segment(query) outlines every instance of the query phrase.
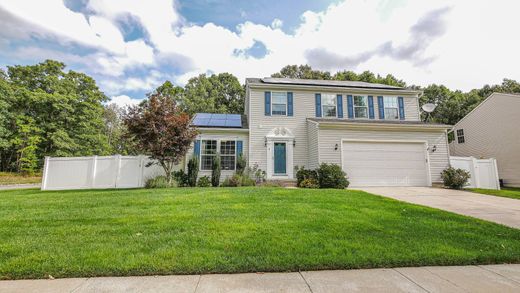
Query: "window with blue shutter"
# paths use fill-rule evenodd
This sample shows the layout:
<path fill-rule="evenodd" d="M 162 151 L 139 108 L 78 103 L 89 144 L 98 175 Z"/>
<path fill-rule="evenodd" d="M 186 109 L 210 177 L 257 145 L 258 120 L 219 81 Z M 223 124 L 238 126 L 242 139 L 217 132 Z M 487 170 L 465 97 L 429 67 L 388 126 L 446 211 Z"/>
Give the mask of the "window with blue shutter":
<path fill-rule="evenodd" d="M 399 114 L 399 119 L 401 120 L 405 120 L 405 114 L 404 105 L 404 101 L 403 97 L 398 97 Z"/>
<path fill-rule="evenodd" d="M 373 96 L 368 96 L 368 100 L 369 114 L 369 119 L 373 119 L 375 118 L 374 105 Z"/>
<path fill-rule="evenodd" d="M 194 155 L 198 157 L 199 157 L 200 153 L 200 140 L 195 140 L 194 149 Z"/>
<path fill-rule="evenodd" d="M 378 105 L 379 115 L 379 119 L 385 119 L 384 107 L 384 103 L 383 96 L 378 96 Z"/>
<path fill-rule="evenodd" d="M 239 140 L 240 141 L 236 141 L 236 148 L 237 156 L 238 156 L 242 155 L 243 151 L 243 141 Z"/>
<path fill-rule="evenodd" d="M 321 108 L 321 94 L 317 93 L 315 95 L 315 107 L 316 117 L 322 117 Z"/>
<path fill-rule="evenodd" d="M 343 110 L 342 95 L 339 95 L 338 93 L 337 98 L 337 114 L 338 112 L 337 117 L 339 118 L 343 118 Z"/>
<path fill-rule="evenodd" d="M 271 114 L 271 92 L 265 92 L 265 116 L 270 116 Z"/>
<path fill-rule="evenodd" d="M 289 116 L 293 116 L 293 93 L 291 92 L 287 92 L 287 115 Z"/>
<path fill-rule="evenodd" d="M 352 95 L 347 95 L 347 102 L 348 114 L 348 118 L 350 119 L 354 118 L 354 106 L 353 99 Z"/>

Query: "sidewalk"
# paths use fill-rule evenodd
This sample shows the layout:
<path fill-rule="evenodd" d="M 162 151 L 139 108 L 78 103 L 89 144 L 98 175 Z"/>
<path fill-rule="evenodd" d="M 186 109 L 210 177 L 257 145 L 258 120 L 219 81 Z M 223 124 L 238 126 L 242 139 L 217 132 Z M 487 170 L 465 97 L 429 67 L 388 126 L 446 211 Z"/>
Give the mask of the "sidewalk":
<path fill-rule="evenodd" d="M 30 280 L 0 281 L 0 292 L 183 292 L 364 292 L 520 292 L 520 264 L 508 265 L 462 266 L 356 270 L 315 271 L 288 273 L 265 273 L 161 276 L 81 278 L 48 280 Z"/>

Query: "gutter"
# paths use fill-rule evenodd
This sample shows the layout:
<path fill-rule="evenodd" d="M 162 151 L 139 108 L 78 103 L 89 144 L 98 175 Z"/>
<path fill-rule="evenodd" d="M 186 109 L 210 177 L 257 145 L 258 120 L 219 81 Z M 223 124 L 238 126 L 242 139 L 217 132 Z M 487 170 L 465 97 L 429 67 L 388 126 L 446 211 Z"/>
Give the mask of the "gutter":
<path fill-rule="evenodd" d="M 305 85 L 283 84 L 261 84 L 256 83 L 247 85 L 251 88 L 255 88 L 264 89 L 266 88 L 271 89 L 285 89 L 289 88 L 294 89 L 302 89 L 312 91 L 326 90 L 338 92 L 347 92 L 351 91 L 363 93 L 378 93 L 395 94 L 393 95 L 400 94 L 417 95 L 422 94 L 422 91 L 411 90 L 405 89 L 392 89 L 370 88 L 349 87 L 343 86 L 333 86 L 311 85 Z"/>

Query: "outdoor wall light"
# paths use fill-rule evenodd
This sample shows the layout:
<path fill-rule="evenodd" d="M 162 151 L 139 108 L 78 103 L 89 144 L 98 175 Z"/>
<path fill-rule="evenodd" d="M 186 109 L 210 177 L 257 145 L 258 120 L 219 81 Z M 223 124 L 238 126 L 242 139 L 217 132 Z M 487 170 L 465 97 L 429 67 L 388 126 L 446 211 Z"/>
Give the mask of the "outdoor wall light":
<path fill-rule="evenodd" d="M 296 145 L 296 141 L 294 139 L 293 141 L 293 147 L 297 146 Z"/>
<path fill-rule="evenodd" d="M 339 147 L 337 143 L 336 142 L 334 149 L 336 151 L 337 151 Z"/>
<path fill-rule="evenodd" d="M 437 150 L 437 146 L 435 144 L 432 148 L 428 147 L 429 150 L 433 153 Z"/>
<path fill-rule="evenodd" d="M 264 146 L 267 147 L 267 136 L 264 140 Z"/>

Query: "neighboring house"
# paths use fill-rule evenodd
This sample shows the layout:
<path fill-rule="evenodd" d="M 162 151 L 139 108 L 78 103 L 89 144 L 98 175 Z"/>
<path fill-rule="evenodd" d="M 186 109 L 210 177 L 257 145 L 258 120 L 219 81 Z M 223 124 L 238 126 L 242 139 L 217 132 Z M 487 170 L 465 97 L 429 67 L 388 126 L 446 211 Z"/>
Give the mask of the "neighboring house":
<path fill-rule="evenodd" d="M 493 93 L 461 120 L 453 127 L 454 139 L 450 144 L 450 153 L 454 156 L 472 156 L 478 158 L 495 158 L 497 163 L 499 178 L 503 180 L 504 185 L 511 186 L 520 186 L 520 115 L 518 114 L 520 110 L 520 95 L 511 94 Z"/>
<path fill-rule="evenodd" d="M 267 173 L 267 180 L 291 180 L 295 178 L 295 167 L 317 168 L 322 162 L 340 165 L 347 174 L 352 186 L 429 186 L 434 182 L 440 182 L 440 172 L 449 166 L 447 131 L 452 126 L 421 123 L 418 99 L 420 91 L 385 85 L 362 82 L 288 79 L 282 78 L 248 78 L 246 82 L 245 116 L 226 116 L 201 113 L 196 115 L 193 122 L 200 132 L 193 148 L 201 160 L 201 176 L 211 174 L 211 161 L 217 151 L 223 156 L 223 177 L 233 174 L 237 153 L 243 153 L 250 166 L 256 165 Z M 242 122 L 234 125 L 226 119 Z"/>

